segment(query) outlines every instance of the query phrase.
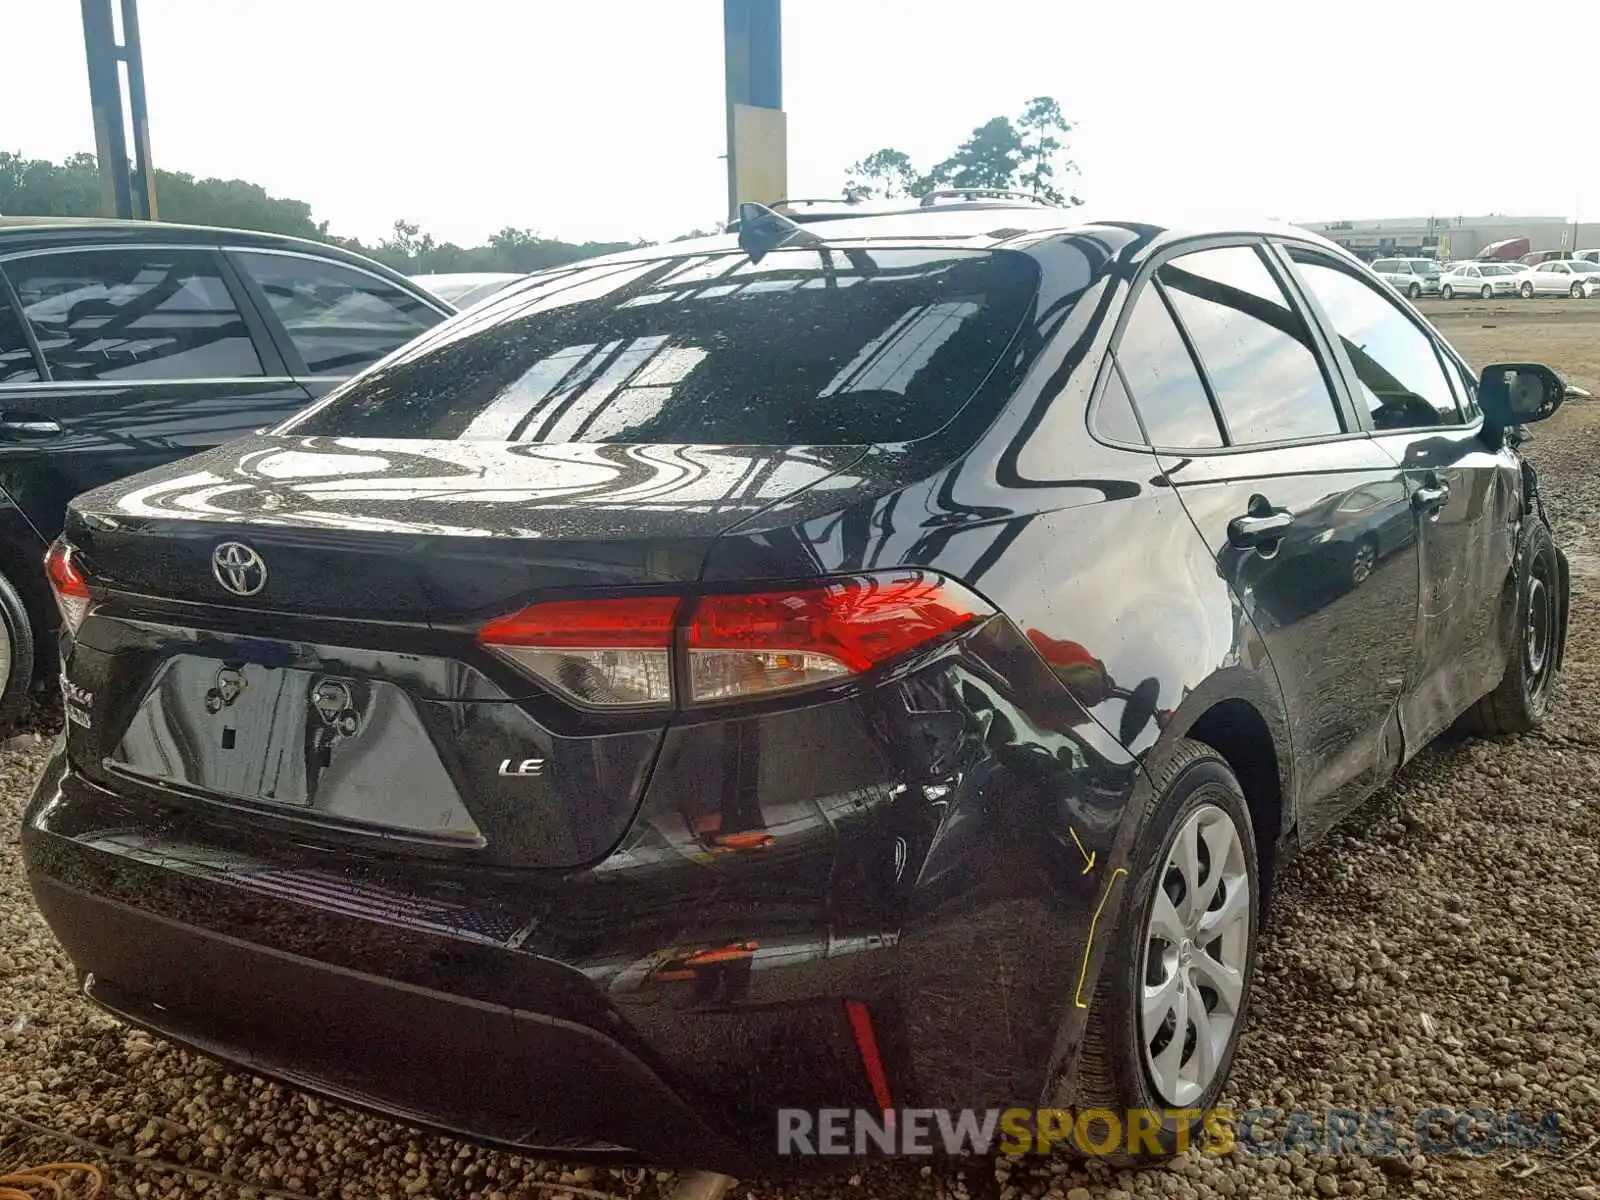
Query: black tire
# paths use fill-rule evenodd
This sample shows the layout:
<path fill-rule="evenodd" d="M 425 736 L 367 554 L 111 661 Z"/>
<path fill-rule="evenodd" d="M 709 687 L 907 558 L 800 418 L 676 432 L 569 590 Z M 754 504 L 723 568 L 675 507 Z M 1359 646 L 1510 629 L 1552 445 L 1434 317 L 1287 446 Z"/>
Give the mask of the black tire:
<path fill-rule="evenodd" d="M 1065 1097 L 1078 1112 L 1105 1108 L 1125 1121 L 1130 1110 L 1150 1110 L 1164 1115 L 1161 1128 L 1154 1133 L 1161 1152 L 1152 1156 L 1147 1145 L 1130 1154 L 1128 1131 L 1124 1125 L 1117 1151 L 1102 1156 L 1112 1165 L 1130 1165 L 1172 1157 L 1180 1142 L 1179 1120 L 1168 1112 L 1175 1107 L 1158 1092 L 1146 1063 L 1139 1013 L 1145 963 L 1145 942 L 1157 877 L 1186 818 L 1203 805 L 1213 805 L 1229 815 L 1242 848 L 1249 888 L 1248 936 L 1240 1005 L 1227 1044 L 1210 1084 L 1184 1108 L 1204 1109 L 1212 1106 L 1226 1081 L 1246 1021 L 1259 925 L 1260 875 L 1252 825 L 1245 797 L 1231 768 L 1210 746 L 1184 739 L 1156 780 L 1137 833 L 1124 881 L 1122 928 L 1112 933 L 1100 971 L 1070 1092 Z M 1183 1140 L 1195 1144 L 1202 1118 L 1190 1119 Z M 1110 1134 L 1091 1125 L 1090 1140 L 1102 1144 Z"/>
<path fill-rule="evenodd" d="M 1441 299 L 1450 300 L 1454 298 L 1454 290 L 1452 285 L 1445 284 L 1441 290 Z"/>
<path fill-rule="evenodd" d="M 0 575 L 0 658 L 0 737 L 10 732 L 24 707 L 32 684 L 35 660 L 35 639 L 25 605 L 10 581 Z"/>
<path fill-rule="evenodd" d="M 1484 285 L 1480 288 L 1479 295 L 1482 300 L 1491 300 L 1493 295 L 1492 289 L 1490 285 Z"/>
<path fill-rule="evenodd" d="M 1464 713 L 1459 723 L 1465 732 L 1489 735 L 1525 734 L 1540 729 L 1548 712 L 1560 665 L 1566 615 L 1566 601 L 1556 546 L 1544 521 L 1530 517 L 1522 543 L 1517 569 L 1515 622 L 1512 640 L 1513 656 L 1499 685 Z M 1536 641 L 1541 641 L 1542 653 L 1536 651 Z"/>
<path fill-rule="evenodd" d="M 1421 297 L 1422 291 L 1421 286 L 1414 282 L 1409 285 L 1406 293 L 1408 297 L 1414 301 Z"/>
<path fill-rule="evenodd" d="M 1519 288 L 1519 293 L 1522 298 L 1531 300 L 1534 296 L 1534 289 L 1531 282 L 1523 282 Z"/>

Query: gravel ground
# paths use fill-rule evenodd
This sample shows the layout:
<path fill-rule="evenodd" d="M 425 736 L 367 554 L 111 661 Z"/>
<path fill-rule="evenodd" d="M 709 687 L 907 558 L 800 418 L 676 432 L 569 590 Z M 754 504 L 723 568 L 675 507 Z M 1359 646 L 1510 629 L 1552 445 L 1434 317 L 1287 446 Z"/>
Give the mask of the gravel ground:
<path fill-rule="evenodd" d="M 1526 1196 L 1600 1200 L 1600 929 L 1594 918 L 1594 885 L 1600 874 L 1600 640 L 1600 477 L 1594 469 L 1600 402 L 1573 404 L 1538 431 L 1530 451 L 1543 470 L 1560 541 L 1573 557 L 1575 604 L 1567 664 L 1551 726 L 1537 738 L 1441 743 L 1425 751 L 1394 784 L 1283 876 L 1262 948 L 1252 1019 L 1225 1103 L 1235 1108 L 1397 1108 L 1402 1130 L 1428 1106 L 1563 1112 L 1559 1154 L 1395 1158 L 1208 1156 L 1195 1152 L 1168 1167 L 1134 1174 L 1050 1160 L 1000 1164 L 1003 1199 L 1156 1196 Z M 25 735 L 0 751 L 0 1108 L 146 1163 L 63 1144 L 0 1118 L 0 1172 L 21 1163 L 84 1156 L 105 1166 L 114 1197 L 228 1197 L 278 1191 L 323 1198 L 552 1196 L 587 1189 L 654 1200 L 672 1181 L 669 1174 L 566 1168 L 424 1135 L 242 1076 L 123 1027 L 75 996 L 69 966 L 34 909 L 18 863 L 15 824 L 49 744 Z M 986 1167 L 948 1163 L 930 1167 L 877 1164 L 852 1177 L 741 1183 L 735 1197 L 961 1197 L 994 1190 Z M 1471 359 L 1545 355 L 1575 382 L 1600 390 L 1596 325 L 1543 338 L 1468 304 L 1438 320 Z M 151 1163 L 179 1163 L 229 1177 L 218 1183 Z"/>

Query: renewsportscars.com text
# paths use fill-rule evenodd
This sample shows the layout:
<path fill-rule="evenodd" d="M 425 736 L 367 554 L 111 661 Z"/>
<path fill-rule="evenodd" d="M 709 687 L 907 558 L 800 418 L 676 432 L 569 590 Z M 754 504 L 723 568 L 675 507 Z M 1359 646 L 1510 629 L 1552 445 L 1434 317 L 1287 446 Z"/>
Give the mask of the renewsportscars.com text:
<path fill-rule="evenodd" d="M 1317 1154 L 1375 1156 L 1403 1153 L 1488 1155 L 1559 1151 L 1561 1115 L 1555 1111 L 1536 1115 L 1476 1108 L 1461 1110 L 1435 1106 L 1421 1110 L 1409 1121 L 1391 1108 L 1306 1110 L 1250 1109 L 1105 1110 L 1013 1109 L 998 1110 L 906 1109 L 883 1111 L 854 1109 L 778 1110 L 777 1151 L 784 1156 L 1047 1154 L 1060 1147 L 1095 1157 L 1119 1153 L 1159 1155 L 1161 1129 L 1176 1130 L 1176 1149 L 1181 1155 L 1193 1144 L 1206 1154 L 1225 1155 L 1240 1150 L 1260 1156 L 1286 1155 L 1299 1148 Z"/>

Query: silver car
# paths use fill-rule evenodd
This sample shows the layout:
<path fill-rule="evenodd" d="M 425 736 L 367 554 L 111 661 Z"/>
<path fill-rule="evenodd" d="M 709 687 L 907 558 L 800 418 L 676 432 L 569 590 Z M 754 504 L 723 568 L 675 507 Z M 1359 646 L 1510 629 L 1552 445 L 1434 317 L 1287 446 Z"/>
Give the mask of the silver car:
<path fill-rule="evenodd" d="M 1413 301 L 1423 295 L 1436 295 L 1440 293 L 1441 283 L 1440 267 L 1436 260 L 1422 258 L 1382 258 L 1373 262 L 1372 270 Z"/>
<path fill-rule="evenodd" d="M 1518 294 L 1518 285 L 1522 272 L 1504 263 L 1469 262 L 1452 263 L 1441 277 L 1440 293 L 1444 299 L 1451 299 L 1458 295 L 1489 299 L 1495 296 L 1514 296 Z"/>
<path fill-rule="evenodd" d="M 1600 264 L 1581 260 L 1549 260 L 1535 265 L 1518 277 L 1519 292 L 1525 299 L 1537 295 L 1566 295 L 1576 299 L 1592 297 L 1600 293 Z"/>

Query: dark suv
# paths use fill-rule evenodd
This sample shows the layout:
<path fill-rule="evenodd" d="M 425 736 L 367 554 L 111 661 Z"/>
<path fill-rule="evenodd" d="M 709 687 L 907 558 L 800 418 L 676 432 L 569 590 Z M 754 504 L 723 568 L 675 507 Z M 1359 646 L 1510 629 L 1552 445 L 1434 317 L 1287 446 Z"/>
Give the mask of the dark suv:
<path fill-rule="evenodd" d="M 275 424 L 454 311 L 415 284 L 380 265 L 330 246 L 285 237 L 157 223 L 10 216 L 0 219 L 0 708 L 0 728 L 10 719 L 33 679 L 53 675 L 55 610 L 38 564 L 43 550 L 60 531 L 68 499 L 80 492 Z"/>
<path fill-rule="evenodd" d="M 23 851 L 39 905 L 95 1000 L 122 1018 L 260 1073 L 423 1124 L 495 1141 L 739 1168 L 778 1148 L 778 1109 L 1054 1106 L 1162 1112 L 1155 1139 L 1118 1153 L 1170 1150 L 1223 1084 L 1246 1014 L 1257 933 L 1273 868 L 1330 827 L 1452 722 L 1505 734 L 1537 727 L 1564 649 L 1569 576 L 1508 430 L 1552 413 L 1566 393 L 1545 367 L 1501 364 L 1476 378 L 1433 328 L 1348 253 L 1292 227 L 1185 230 L 1000 202 L 805 224 L 757 209 L 729 236 L 634 252 L 533 277 L 440 327 L 274 430 L 78 498 L 48 563 L 65 618 L 67 735 L 24 818 Z"/>

